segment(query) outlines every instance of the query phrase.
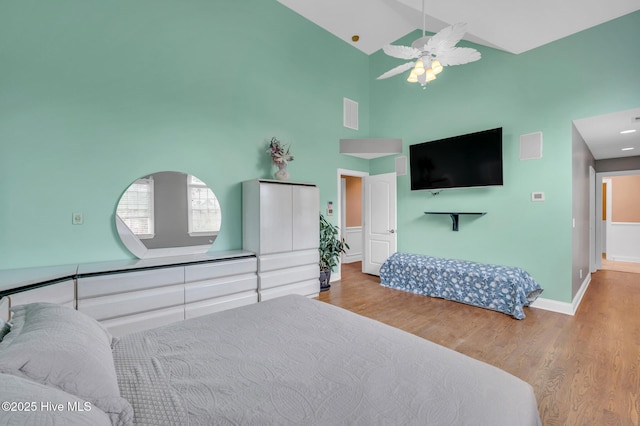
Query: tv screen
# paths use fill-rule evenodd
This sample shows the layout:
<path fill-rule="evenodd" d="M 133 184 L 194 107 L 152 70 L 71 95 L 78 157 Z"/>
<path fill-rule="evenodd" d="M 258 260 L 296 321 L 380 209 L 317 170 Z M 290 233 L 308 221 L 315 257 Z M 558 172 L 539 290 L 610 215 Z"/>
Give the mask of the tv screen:
<path fill-rule="evenodd" d="M 502 127 L 483 131 L 434 141 L 410 145 L 410 173 L 412 190 L 431 190 L 466 187 L 503 185 L 502 150 Z"/>

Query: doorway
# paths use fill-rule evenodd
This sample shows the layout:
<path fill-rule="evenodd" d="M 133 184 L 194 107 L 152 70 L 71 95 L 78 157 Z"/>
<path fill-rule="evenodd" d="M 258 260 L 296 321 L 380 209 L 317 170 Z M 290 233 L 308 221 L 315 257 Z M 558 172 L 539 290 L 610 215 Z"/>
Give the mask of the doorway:
<path fill-rule="evenodd" d="M 346 236 L 346 217 L 344 213 L 346 202 L 343 195 L 343 177 L 349 176 L 361 178 L 362 183 L 361 188 L 361 225 L 362 229 L 360 240 L 356 243 L 362 247 L 362 271 L 369 274 L 378 275 L 380 267 L 389 256 L 396 251 L 397 245 L 397 214 L 396 210 L 397 200 L 396 176 L 395 172 L 369 176 L 370 173 L 343 169 L 337 169 L 338 203 L 337 207 L 338 223 L 341 238 Z M 332 274 L 332 282 L 341 278 L 342 261 L 338 265 L 336 273 Z"/>
<path fill-rule="evenodd" d="M 345 259 L 341 258 L 336 271 L 331 275 L 331 281 L 336 281 L 341 279 L 342 261 L 351 262 L 357 262 L 361 260 L 362 256 L 362 233 L 363 211 L 362 188 L 362 180 L 365 176 L 369 176 L 368 172 L 344 169 L 337 169 L 337 205 L 335 210 L 337 213 L 338 221 L 337 225 L 340 231 L 340 238 L 345 238 L 350 247 L 348 254 Z M 360 185 L 360 214 L 359 221 L 357 220 L 357 207 L 352 206 L 356 212 L 351 212 L 353 221 L 347 221 L 347 179 L 351 179 L 354 186 L 351 190 L 357 190 L 359 180 Z M 360 226 L 356 225 L 359 222 Z M 351 227 L 351 232 L 348 231 Z M 348 224 L 352 225 L 350 228 Z"/>
<path fill-rule="evenodd" d="M 597 268 L 627 272 L 640 272 L 640 219 L 640 170 L 633 170 L 629 171 L 607 172 L 597 173 L 596 178 L 596 257 Z"/>
<path fill-rule="evenodd" d="M 363 241 L 363 198 L 362 177 L 358 176 L 341 175 L 341 185 L 340 204 L 342 208 L 340 214 L 341 233 L 349 248 L 346 253 L 341 256 L 341 263 L 345 264 L 362 261 L 363 249 L 362 243 Z"/>

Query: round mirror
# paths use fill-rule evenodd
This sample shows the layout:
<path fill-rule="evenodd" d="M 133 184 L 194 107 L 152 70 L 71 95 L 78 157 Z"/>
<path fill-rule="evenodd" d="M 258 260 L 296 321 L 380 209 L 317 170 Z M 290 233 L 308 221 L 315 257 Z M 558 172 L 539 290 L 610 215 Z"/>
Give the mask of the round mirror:
<path fill-rule="evenodd" d="M 117 231 L 123 244 L 138 258 L 149 258 L 203 253 L 207 252 L 215 240 L 221 225 L 221 212 L 219 203 L 213 191 L 202 181 L 194 176 L 179 172 L 165 171 L 139 178 L 128 187 L 119 200 L 115 217 Z"/>

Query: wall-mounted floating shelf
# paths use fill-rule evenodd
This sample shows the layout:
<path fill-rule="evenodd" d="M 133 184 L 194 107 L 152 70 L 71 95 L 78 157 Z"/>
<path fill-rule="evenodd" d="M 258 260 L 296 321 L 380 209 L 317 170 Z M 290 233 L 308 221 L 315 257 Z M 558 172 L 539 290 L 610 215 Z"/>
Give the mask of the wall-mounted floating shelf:
<path fill-rule="evenodd" d="M 471 215 L 482 216 L 486 214 L 486 212 L 424 212 L 425 214 L 448 215 L 451 217 L 453 225 L 452 230 L 457 232 L 459 229 L 459 215 Z"/>

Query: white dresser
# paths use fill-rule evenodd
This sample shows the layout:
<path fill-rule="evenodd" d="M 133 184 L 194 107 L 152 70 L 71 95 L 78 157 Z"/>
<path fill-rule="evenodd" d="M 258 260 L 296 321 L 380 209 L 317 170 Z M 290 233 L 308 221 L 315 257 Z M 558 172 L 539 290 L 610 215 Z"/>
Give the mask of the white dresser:
<path fill-rule="evenodd" d="M 252 180 L 243 182 L 243 249 L 256 253 L 258 260 L 258 293 L 261 301 L 292 293 L 313 297 L 319 295 L 319 252 L 319 190 L 314 184 L 265 180 Z"/>
<path fill-rule="evenodd" d="M 98 320 L 115 336 L 143 330 L 210 313 L 258 302 L 257 259 L 253 253 L 242 251 L 234 251 L 165 258 L 95 263 L 63 267 L 39 268 L 8 271 L 0 271 L 0 296 L 8 295 L 11 306 L 35 302 L 48 302 L 62 304 L 77 309 Z"/>

